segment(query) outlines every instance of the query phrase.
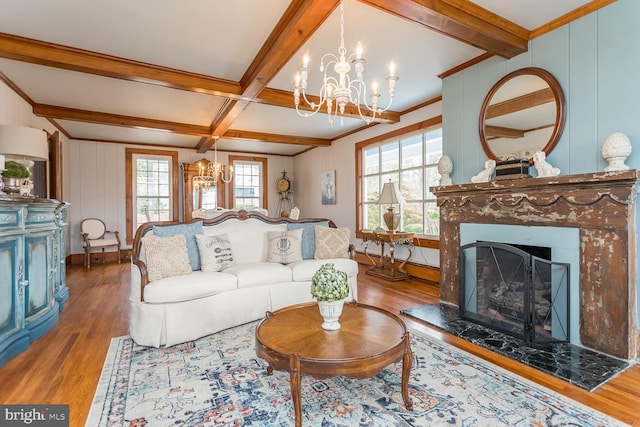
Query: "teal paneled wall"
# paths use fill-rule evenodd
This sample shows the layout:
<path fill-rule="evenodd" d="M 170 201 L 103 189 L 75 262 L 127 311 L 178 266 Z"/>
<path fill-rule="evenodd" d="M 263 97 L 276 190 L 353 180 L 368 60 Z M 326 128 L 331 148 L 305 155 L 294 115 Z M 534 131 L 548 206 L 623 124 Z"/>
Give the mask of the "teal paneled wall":
<path fill-rule="evenodd" d="M 507 73 L 523 67 L 534 66 L 549 70 L 562 85 L 567 102 L 567 121 L 564 132 L 556 148 L 548 157 L 549 162 L 561 169 L 563 175 L 602 171 L 607 164 L 600 153 L 603 142 L 612 132 L 623 132 L 629 137 L 634 148 L 626 163 L 633 168 L 640 168 L 640 0 L 619 0 L 602 9 L 531 41 L 527 52 L 509 60 L 495 57 L 446 78 L 443 82 L 443 110 L 444 152 L 452 158 L 454 165 L 452 179 L 455 184 L 466 183 L 483 168 L 487 157 L 481 147 L 477 127 L 479 112 L 485 95 L 496 82 Z"/>

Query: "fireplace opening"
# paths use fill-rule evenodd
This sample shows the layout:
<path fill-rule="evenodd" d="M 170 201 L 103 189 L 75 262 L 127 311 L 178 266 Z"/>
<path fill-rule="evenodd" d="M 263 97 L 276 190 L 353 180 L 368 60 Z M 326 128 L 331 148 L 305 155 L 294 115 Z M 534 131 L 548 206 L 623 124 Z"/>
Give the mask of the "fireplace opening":
<path fill-rule="evenodd" d="M 462 246 L 460 250 L 461 271 L 460 296 L 460 313 L 462 318 L 517 337 L 530 342 L 569 342 L 569 264 L 551 261 L 551 248 L 538 246 L 511 245 L 495 242 L 479 241 Z"/>

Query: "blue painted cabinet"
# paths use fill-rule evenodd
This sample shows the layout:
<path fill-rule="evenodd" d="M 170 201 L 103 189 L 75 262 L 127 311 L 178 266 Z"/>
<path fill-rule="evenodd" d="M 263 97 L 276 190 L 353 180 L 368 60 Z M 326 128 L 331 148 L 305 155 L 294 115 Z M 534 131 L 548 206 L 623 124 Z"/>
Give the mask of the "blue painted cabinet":
<path fill-rule="evenodd" d="M 0 197 L 0 368 L 12 357 L 28 348 L 31 342 L 39 338 L 55 325 L 58 319 L 58 314 L 68 297 L 64 271 L 66 228 L 66 205 L 55 200 L 37 199 L 26 197 Z"/>

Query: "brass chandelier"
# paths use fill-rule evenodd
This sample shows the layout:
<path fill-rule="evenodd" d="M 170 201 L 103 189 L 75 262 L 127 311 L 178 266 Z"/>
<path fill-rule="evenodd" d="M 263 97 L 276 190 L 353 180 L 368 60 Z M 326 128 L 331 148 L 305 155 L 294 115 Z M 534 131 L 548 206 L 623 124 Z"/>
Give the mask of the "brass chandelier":
<path fill-rule="evenodd" d="M 201 161 L 198 167 L 198 175 L 193 177 L 193 184 L 195 188 L 208 188 L 217 186 L 219 182 L 228 183 L 233 179 L 233 166 L 226 167 L 222 164 L 218 162 L 217 155 L 217 139 L 214 145 L 214 161 L 206 163 Z M 228 174 L 224 173 L 227 168 Z"/>

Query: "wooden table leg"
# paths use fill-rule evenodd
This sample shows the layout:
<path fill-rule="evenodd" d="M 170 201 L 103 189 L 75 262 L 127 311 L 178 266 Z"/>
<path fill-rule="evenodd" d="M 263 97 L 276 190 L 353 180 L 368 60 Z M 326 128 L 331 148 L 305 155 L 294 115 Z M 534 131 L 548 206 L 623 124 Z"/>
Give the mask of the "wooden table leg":
<path fill-rule="evenodd" d="M 375 261 L 373 259 L 368 253 L 368 243 L 370 242 L 365 241 L 364 244 L 364 253 L 366 257 L 367 257 L 371 264 L 371 267 L 376 267 L 377 265 Z"/>
<path fill-rule="evenodd" d="M 301 383 L 300 360 L 299 356 L 296 354 L 290 355 L 290 385 L 295 415 L 295 427 L 302 427 L 301 390 Z"/>
<path fill-rule="evenodd" d="M 410 334 L 407 332 L 405 335 L 405 352 L 403 357 L 402 376 L 401 386 L 402 390 L 402 395 L 405 406 L 407 410 L 412 411 L 413 409 L 413 405 L 412 401 L 409 396 L 408 389 L 409 378 L 412 365 L 412 354 L 411 347 Z"/>
<path fill-rule="evenodd" d="M 404 267 L 409 259 L 411 258 L 413 250 L 414 249 L 410 247 L 408 252 L 408 256 L 406 258 L 398 267 L 398 271 L 399 271 L 406 274 L 406 272 L 404 269 Z"/>

